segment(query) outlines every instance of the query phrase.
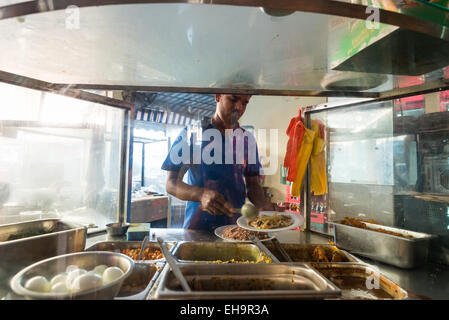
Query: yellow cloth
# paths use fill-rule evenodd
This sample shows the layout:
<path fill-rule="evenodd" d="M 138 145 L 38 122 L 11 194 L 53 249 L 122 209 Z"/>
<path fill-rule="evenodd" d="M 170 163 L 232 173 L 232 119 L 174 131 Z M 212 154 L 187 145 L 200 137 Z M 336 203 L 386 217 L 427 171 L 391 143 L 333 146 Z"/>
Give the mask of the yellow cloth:
<path fill-rule="evenodd" d="M 327 179 L 326 170 L 325 147 L 325 142 L 320 136 L 319 122 L 312 121 L 312 130 L 316 133 L 316 137 L 314 140 L 310 161 L 311 186 L 310 187 L 312 192 L 316 195 L 321 195 L 327 193 Z"/>
<path fill-rule="evenodd" d="M 314 139 L 317 133 L 313 130 L 306 128 L 301 146 L 298 151 L 297 162 L 296 178 L 293 184 L 291 190 L 291 195 L 297 198 L 300 194 L 302 183 L 307 166 L 312 151 Z"/>

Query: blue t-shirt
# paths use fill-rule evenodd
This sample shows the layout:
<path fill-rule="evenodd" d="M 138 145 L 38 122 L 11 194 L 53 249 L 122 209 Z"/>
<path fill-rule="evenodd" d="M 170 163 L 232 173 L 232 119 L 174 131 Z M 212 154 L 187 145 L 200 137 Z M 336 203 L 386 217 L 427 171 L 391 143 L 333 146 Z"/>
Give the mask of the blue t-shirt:
<path fill-rule="evenodd" d="M 192 137 L 187 137 L 188 131 L 186 127 L 173 144 L 162 166 L 162 170 L 173 171 L 178 171 L 183 167 L 188 168 L 188 185 L 202 187 L 219 192 L 235 208 L 239 208 L 244 204 L 246 196 L 245 176 L 258 176 L 261 167 L 257 148 L 254 137 L 248 132 L 241 128 L 235 134 L 244 139 L 233 138 L 234 143 L 229 143 L 231 139 L 226 139 L 211 123 L 207 127 L 203 128 L 203 141 L 195 145 Z M 234 213 L 232 217 L 225 215 L 213 215 L 205 211 L 199 210 L 200 202 L 187 201 L 183 229 L 201 229 L 212 230 L 220 226 L 231 224 L 235 224 L 240 214 Z M 243 148 L 239 147 L 238 141 L 243 142 Z M 217 141 L 208 133 L 213 132 Z M 207 129 L 216 129 L 212 131 Z M 221 145 L 218 140 L 221 139 Z M 209 140 L 206 136 L 210 136 Z"/>

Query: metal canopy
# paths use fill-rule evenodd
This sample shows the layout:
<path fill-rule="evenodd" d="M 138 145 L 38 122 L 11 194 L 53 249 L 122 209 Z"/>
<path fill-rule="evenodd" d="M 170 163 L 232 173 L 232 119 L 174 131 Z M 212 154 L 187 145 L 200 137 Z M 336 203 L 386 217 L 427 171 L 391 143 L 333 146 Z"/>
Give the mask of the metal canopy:
<path fill-rule="evenodd" d="M 334 54 L 345 41 L 345 32 L 364 23 L 367 16 L 366 6 L 340 1 L 319 0 L 309 1 L 144 1 L 98 0 L 94 2 L 85 0 L 23 1 L 0 8 L 0 70 L 50 83 L 53 88 L 188 92 L 194 93 L 237 92 L 257 94 L 286 95 L 377 97 L 394 94 L 402 75 L 381 74 L 352 71 L 336 71 Z M 447 11 L 415 0 L 413 10 L 405 10 L 409 4 L 393 0 L 390 6 L 380 10 L 380 29 L 367 45 L 389 36 L 399 29 L 415 33 L 419 32 L 438 41 L 436 45 L 443 47 L 449 35 L 446 29 Z M 259 9 L 263 7 L 298 11 L 283 17 L 272 17 Z M 449 85 L 445 77 L 436 79 L 423 76 L 427 85 L 442 87 Z M 435 57 L 436 66 L 441 67 L 445 62 L 443 58 Z M 69 4 L 79 6 L 66 9 Z M 0 80 L 5 81 L 4 72 Z"/>
<path fill-rule="evenodd" d="M 135 120 L 147 121 L 166 124 L 185 125 L 189 125 L 201 120 L 204 118 L 211 118 L 215 111 L 216 104 L 214 95 L 193 94 L 185 93 L 167 93 L 162 92 L 158 93 L 148 93 L 151 97 L 151 99 L 146 99 L 142 101 L 152 101 L 148 103 L 134 103 L 135 107 Z M 145 93 L 139 93 L 139 95 L 145 95 Z"/>

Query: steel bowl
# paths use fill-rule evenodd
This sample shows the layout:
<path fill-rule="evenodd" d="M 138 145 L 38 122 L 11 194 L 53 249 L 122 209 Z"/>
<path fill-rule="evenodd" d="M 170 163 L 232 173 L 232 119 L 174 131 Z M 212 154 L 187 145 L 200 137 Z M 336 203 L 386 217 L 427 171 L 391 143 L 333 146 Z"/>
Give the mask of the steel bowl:
<path fill-rule="evenodd" d="M 115 222 L 117 223 L 111 223 L 106 225 L 107 233 L 112 236 L 120 236 L 125 235 L 130 225 L 125 223 Z"/>
<path fill-rule="evenodd" d="M 89 252 L 82 252 L 62 255 L 43 260 L 33 264 L 23 269 L 12 278 L 10 284 L 12 290 L 19 295 L 24 296 L 28 299 L 47 300 L 109 300 L 114 298 L 119 292 L 123 282 L 132 272 L 134 267 L 134 261 L 129 257 L 121 253 L 94 251 Z M 71 265 L 75 265 L 88 271 L 94 269 L 94 267 L 101 264 L 119 267 L 125 273 L 113 282 L 92 289 L 71 293 L 42 293 L 29 290 L 24 287 L 27 280 L 38 275 L 44 276 L 49 280 L 57 274 L 65 271 L 67 266 Z"/>

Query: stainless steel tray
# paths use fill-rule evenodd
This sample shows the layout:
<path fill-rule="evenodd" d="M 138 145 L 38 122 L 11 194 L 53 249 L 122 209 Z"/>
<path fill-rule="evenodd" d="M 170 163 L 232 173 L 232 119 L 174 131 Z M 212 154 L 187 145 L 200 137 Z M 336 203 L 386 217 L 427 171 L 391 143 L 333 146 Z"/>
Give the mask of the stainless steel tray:
<path fill-rule="evenodd" d="M 198 262 L 213 262 L 218 260 L 223 261 L 229 261 L 233 259 L 237 261 L 243 261 L 256 262 L 260 260 L 261 256 L 261 252 L 256 246 L 252 244 L 228 242 L 186 242 L 179 242 L 173 252 L 173 254 L 181 263 Z"/>
<path fill-rule="evenodd" d="M 346 263 L 353 262 L 360 262 L 360 259 L 357 258 L 345 251 L 340 249 L 333 245 L 329 244 L 302 244 L 284 243 L 280 243 L 282 247 L 294 262 L 318 263 L 335 262 L 342 262 Z M 263 244 L 282 262 L 287 262 L 282 255 L 275 245 L 268 241 Z M 322 248 L 324 252 L 324 259 L 319 255 L 317 251 L 318 246 Z"/>
<path fill-rule="evenodd" d="M 64 222 L 59 219 L 44 219 L 33 221 L 17 223 L 0 226 L 0 257 L 0 289 L 9 287 L 8 282 L 13 275 L 22 269 L 38 261 L 55 256 L 65 254 L 83 251 L 86 243 L 86 238 L 87 228 L 79 225 Z M 12 235 L 25 235 L 34 232 L 38 230 L 49 232 L 44 234 L 20 238 L 15 240 L 6 240 Z"/>
<path fill-rule="evenodd" d="M 86 251 L 104 251 L 119 252 L 124 249 L 131 248 L 133 249 L 140 248 L 142 243 L 141 241 L 102 241 L 104 242 L 99 242 L 93 245 L 86 249 Z M 150 248 L 152 250 L 161 250 L 160 245 L 156 242 L 148 242 L 146 248 Z M 167 242 L 167 245 L 171 253 L 176 243 L 177 242 Z M 148 262 L 160 262 L 165 261 L 165 257 L 161 259 L 151 260 L 142 260 Z"/>
<path fill-rule="evenodd" d="M 134 268 L 131 274 L 123 283 L 118 294 L 114 299 L 117 300 L 145 300 L 148 294 L 153 287 L 156 281 L 160 275 L 164 264 L 135 263 Z"/>
<path fill-rule="evenodd" d="M 159 286 L 155 295 L 157 299 L 254 299 L 258 298 L 269 299 L 314 299 L 335 298 L 341 296 L 341 291 L 336 286 L 307 264 L 217 264 L 213 265 L 188 263 L 178 265 L 192 290 L 188 292 L 183 291 L 178 281 L 167 264 L 164 269 Z"/>
<path fill-rule="evenodd" d="M 341 289 L 342 293 L 341 299 L 368 299 L 372 300 L 391 299 L 408 299 L 408 292 L 387 278 L 372 267 L 365 264 L 351 263 L 322 263 L 314 266 L 317 271 Z"/>
<path fill-rule="evenodd" d="M 402 268 L 414 268 L 425 264 L 427 260 L 430 239 L 434 236 L 428 234 L 416 232 L 374 224 L 366 223 L 366 227 L 377 228 L 395 232 L 405 235 L 412 235 L 414 239 L 400 237 L 380 232 L 350 226 L 335 222 L 327 222 L 334 227 L 334 235 L 336 246 L 343 249 L 347 250 L 353 254 L 359 255 Z"/>

